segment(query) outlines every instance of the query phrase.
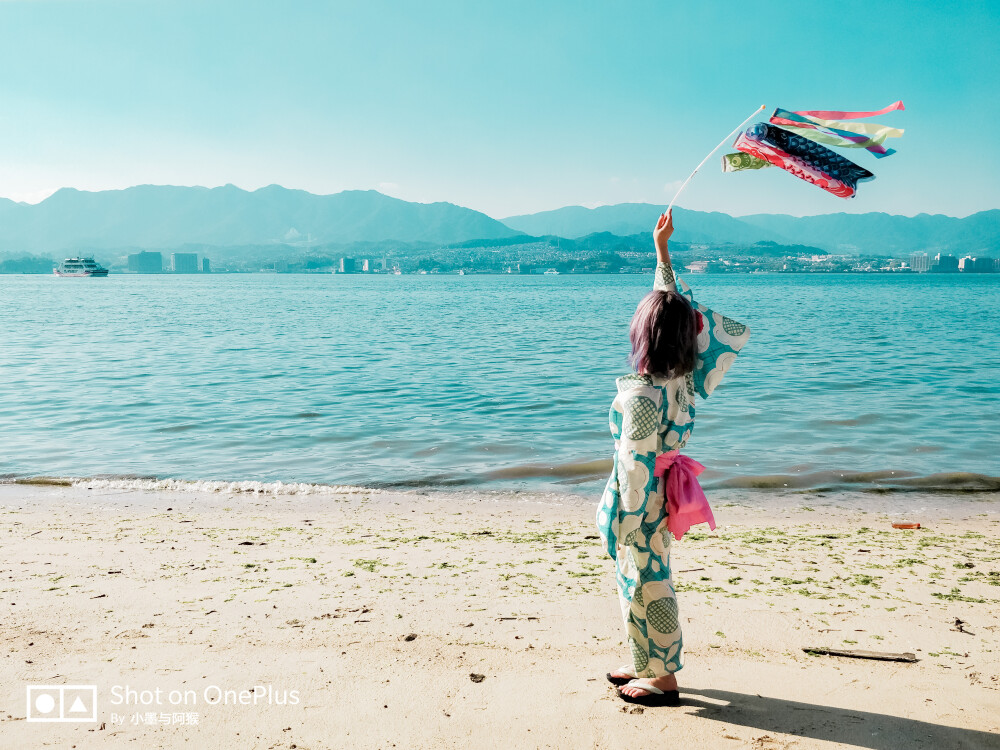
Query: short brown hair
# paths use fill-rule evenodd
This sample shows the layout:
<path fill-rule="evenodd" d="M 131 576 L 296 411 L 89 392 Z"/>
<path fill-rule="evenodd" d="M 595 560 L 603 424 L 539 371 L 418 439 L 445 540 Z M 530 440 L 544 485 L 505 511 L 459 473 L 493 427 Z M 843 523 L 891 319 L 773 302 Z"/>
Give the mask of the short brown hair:
<path fill-rule="evenodd" d="M 695 365 L 696 342 L 697 332 L 696 313 L 688 300 L 677 292 L 656 290 L 646 295 L 640 302 L 632 319 L 630 329 L 632 351 L 629 361 L 637 373 L 655 375 L 672 378 L 692 372 Z"/>

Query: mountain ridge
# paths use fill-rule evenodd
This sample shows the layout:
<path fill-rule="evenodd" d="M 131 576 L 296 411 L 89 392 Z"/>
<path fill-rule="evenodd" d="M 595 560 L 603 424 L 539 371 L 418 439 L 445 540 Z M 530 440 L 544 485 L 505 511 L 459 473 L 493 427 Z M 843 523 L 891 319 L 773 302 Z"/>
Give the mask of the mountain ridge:
<path fill-rule="evenodd" d="M 817 246 L 831 252 L 886 254 L 917 251 L 996 252 L 1000 249 L 1000 209 L 981 211 L 962 218 L 923 213 L 910 217 L 877 212 L 861 214 L 838 213 L 799 217 L 783 214 L 758 214 L 736 217 L 716 212 L 707 213 L 675 208 L 675 241 L 699 244 L 741 244 L 763 241 Z M 507 217 L 502 220 L 506 225 L 532 235 L 557 234 L 571 239 L 602 231 L 612 231 L 617 234 L 635 234 L 650 230 L 663 208 L 658 204 L 626 203 L 589 209 L 579 206 L 571 206 L 539 213 Z"/>
<path fill-rule="evenodd" d="M 16 204 L 0 206 L 0 250 L 63 252 L 81 247 L 96 248 L 130 246 L 138 248 L 166 247 L 194 243 L 224 246 L 287 241 L 312 236 L 323 242 L 350 242 L 362 240 L 451 242 L 469 239 L 506 237 L 521 234 L 485 214 L 449 203 L 415 204 L 372 191 L 345 191 L 327 196 L 271 185 L 249 192 L 230 184 L 216 188 L 143 185 L 118 190 L 89 192 L 65 187 L 38 204 Z"/>
<path fill-rule="evenodd" d="M 229 183 L 218 187 L 158 185 L 139 185 L 118 190 L 92 191 L 64 187 L 36 205 L 0 198 L 0 253 L 62 253 L 124 249 L 168 250 L 193 245 L 223 248 L 282 246 L 346 246 L 359 243 L 381 244 L 391 251 L 393 243 L 426 243 L 442 248 L 457 244 L 549 237 L 571 240 L 605 234 L 604 245 L 616 244 L 612 237 L 633 238 L 650 232 L 663 207 L 642 202 L 592 208 L 574 206 L 497 220 L 486 214 L 448 202 L 412 203 L 371 190 L 351 190 L 324 196 L 272 184 L 249 192 Z M 1000 208 L 979 212 L 963 218 L 923 213 L 910 218 L 876 211 L 864 214 L 839 213 L 800 217 L 783 214 L 758 214 L 736 217 L 719 212 L 702 212 L 676 207 L 676 244 L 747 247 L 762 242 L 816 247 L 827 253 L 897 255 L 918 251 L 1000 255 Z"/>

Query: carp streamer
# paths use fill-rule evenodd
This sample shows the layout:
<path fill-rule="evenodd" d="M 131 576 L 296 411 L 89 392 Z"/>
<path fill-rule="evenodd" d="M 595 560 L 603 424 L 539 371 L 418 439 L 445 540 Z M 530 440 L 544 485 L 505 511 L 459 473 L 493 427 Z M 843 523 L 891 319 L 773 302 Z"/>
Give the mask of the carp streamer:
<path fill-rule="evenodd" d="M 738 152 L 722 156 L 723 172 L 734 172 L 776 166 L 839 197 L 850 198 L 856 196 L 858 183 L 875 178 L 873 173 L 827 147 L 864 149 L 880 160 L 896 151 L 883 145 L 887 138 L 900 137 L 904 131 L 898 128 L 871 123 L 850 122 L 856 120 L 906 109 L 900 100 L 880 110 L 867 112 L 821 111 L 791 111 L 775 109 L 768 123 L 755 124 L 739 135 L 734 144 Z"/>

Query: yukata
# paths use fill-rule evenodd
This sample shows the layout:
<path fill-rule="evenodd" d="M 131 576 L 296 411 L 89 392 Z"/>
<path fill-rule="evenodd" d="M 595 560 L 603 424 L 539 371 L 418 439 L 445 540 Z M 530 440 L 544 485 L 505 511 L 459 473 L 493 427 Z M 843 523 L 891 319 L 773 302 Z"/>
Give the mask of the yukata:
<path fill-rule="evenodd" d="M 672 379 L 651 375 L 630 374 L 616 379 L 617 393 L 610 410 L 610 428 L 615 441 L 614 464 L 597 512 L 597 524 L 605 550 L 616 562 L 616 578 L 623 619 L 636 677 L 656 678 L 682 669 L 682 636 L 669 556 L 671 540 L 664 491 L 666 479 L 655 476 L 656 457 L 665 452 L 683 449 L 694 427 L 696 394 L 704 398 L 711 394 L 750 336 L 747 326 L 718 314 L 695 301 L 688 286 L 676 279 L 669 264 L 657 264 L 653 289 L 668 291 L 678 291 L 689 300 L 702 321 L 697 339 L 695 371 Z"/>

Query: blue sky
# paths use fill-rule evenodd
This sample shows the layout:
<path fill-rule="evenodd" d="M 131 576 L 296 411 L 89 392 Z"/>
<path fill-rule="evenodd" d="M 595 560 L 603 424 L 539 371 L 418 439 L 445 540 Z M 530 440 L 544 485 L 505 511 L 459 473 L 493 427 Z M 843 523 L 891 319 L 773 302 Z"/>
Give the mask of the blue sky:
<path fill-rule="evenodd" d="M 596 205 L 635 201 L 667 204 L 675 188 L 712 147 L 759 104 L 790 109 L 876 109 L 902 98 L 908 109 L 875 119 L 907 130 L 894 156 L 879 161 L 858 149 L 845 153 L 878 175 L 847 202 L 776 169 L 723 175 L 713 157 L 678 202 L 688 208 L 732 213 L 927 212 L 960 216 L 1000 206 L 1000 61 L 1000 2 L 886 2 L 531 2 L 260 2 L 253 0 L 0 0 L 0 196 L 36 202 L 63 185 L 94 191 L 145 183 L 212 186 L 231 183 L 250 190 L 273 183 L 318 193 L 370 188 L 411 201 L 450 201 L 500 217 L 573 205 Z"/>

